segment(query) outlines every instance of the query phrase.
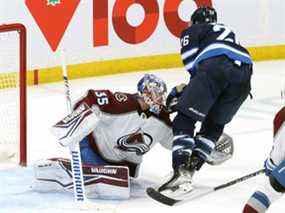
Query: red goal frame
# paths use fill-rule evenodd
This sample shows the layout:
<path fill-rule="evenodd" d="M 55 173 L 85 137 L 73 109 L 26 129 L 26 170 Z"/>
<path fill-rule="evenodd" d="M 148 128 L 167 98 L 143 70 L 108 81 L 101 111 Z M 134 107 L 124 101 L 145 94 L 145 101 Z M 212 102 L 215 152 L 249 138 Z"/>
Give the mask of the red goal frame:
<path fill-rule="evenodd" d="M 19 163 L 22 167 L 27 165 L 27 104 L 26 97 L 27 91 L 26 93 L 27 84 L 26 86 L 27 60 L 27 40 L 26 42 L 27 34 L 26 29 L 24 25 L 20 23 L 16 23 L 14 24 L 6 24 L 0 25 L 0 33 L 16 31 L 19 33 L 19 69 L 20 75 L 19 73 L 19 78 L 20 108 L 19 106 L 20 114 L 20 128 L 19 155 L 20 153 L 19 159 Z"/>

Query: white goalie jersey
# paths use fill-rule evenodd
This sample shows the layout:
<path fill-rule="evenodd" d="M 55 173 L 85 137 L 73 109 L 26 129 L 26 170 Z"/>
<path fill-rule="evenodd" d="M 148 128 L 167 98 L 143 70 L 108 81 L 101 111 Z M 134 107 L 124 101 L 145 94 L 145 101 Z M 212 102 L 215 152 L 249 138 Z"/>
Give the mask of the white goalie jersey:
<path fill-rule="evenodd" d="M 87 122 L 89 116 L 92 129 L 92 131 L 85 131 L 84 137 L 88 136 L 88 141 L 94 152 L 100 155 L 105 161 L 111 165 L 122 165 L 130 167 L 130 176 L 137 176 L 138 167 L 142 160 L 143 155 L 149 151 L 156 143 L 158 143 L 171 150 L 173 137 L 169 115 L 166 110 L 162 110 L 158 116 L 148 111 L 142 111 L 138 101 L 139 97 L 135 94 L 122 93 L 118 92 L 114 93 L 108 90 L 88 90 L 86 95 L 77 102 L 74 107 L 74 113 L 76 117 L 78 115 L 77 111 L 84 115 L 82 119 L 82 123 Z M 73 120 L 70 116 L 60 122 L 54 126 L 54 129 L 58 129 L 64 125 L 62 121 L 67 120 Z M 92 109 L 90 114 L 87 109 L 86 113 L 82 113 L 86 108 Z M 89 129 L 91 129 L 89 124 Z"/>

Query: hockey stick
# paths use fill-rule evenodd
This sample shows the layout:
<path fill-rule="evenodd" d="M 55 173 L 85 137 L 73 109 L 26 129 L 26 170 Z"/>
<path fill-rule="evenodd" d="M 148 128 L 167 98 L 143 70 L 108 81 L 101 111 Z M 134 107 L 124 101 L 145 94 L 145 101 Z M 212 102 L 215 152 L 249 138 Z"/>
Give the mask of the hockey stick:
<path fill-rule="evenodd" d="M 185 199 L 177 199 L 169 197 L 161 193 L 154 188 L 147 188 L 147 194 L 153 199 L 157 201 L 166 205 L 171 206 L 175 205 L 179 203 L 180 204 L 196 199 L 216 191 L 227 188 L 228 187 L 247 180 L 260 174 L 262 174 L 266 171 L 263 169 L 257 171 L 241 177 L 233 180 L 229 182 L 219 185 L 215 187 L 194 187 L 194 189 L 183 195 L 185 195 Z M 197 193 L 194 192 L 196 191 Z"/>
<path fill-rule="evenodd" d="M 69 146 L 70 151 L 71 155 L 71 162 L 73 178 L 73 185 L 75 201 L 78 202 L 82 202 L 86 200 L 84 184 L 82 166 L 80 149 L 78 143 L 73 143 L 73 144 Z M 63 50 L 62 49 L 61 54 L 62 71 L 65 89 L 65 94 L 68 112 L 70 114 L 72 111 L 72 105 L 70 95 L 70 90 L 67 72 L 67 67 L 65 61 L 65 55 Z"/>
<path fill-rule="evenodd" d="M 233 185 L 244 181 L 256 176 L 264 173 L 265 171 L 265 169 L 262 169 L 257 171 L 244 176 L 231 181 L 224 184 L 222 184 L 213 188 L 213 191 L 217 191 L 228 187 Z"/>

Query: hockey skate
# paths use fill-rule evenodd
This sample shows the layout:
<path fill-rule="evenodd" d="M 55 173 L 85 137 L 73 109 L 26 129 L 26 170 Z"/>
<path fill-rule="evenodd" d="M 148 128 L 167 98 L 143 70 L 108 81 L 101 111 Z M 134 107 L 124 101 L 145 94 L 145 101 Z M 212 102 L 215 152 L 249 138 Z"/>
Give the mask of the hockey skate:
<path fill-rule="evenodd" d="M 171 206 L 182 203 L 189 200 L 195 199 L 209 193 L 220 189 L 221 186 L 214 188 L 206 185 L 196 184 L 193 183 L 193 179 L 194 173 L 200 169 L 205 162 L 200 156 L 199 152 L 193 151 L 188 164 L 185 165 L 174 172 L 172 174 L 165 183 L 160 186 L 155 188 L 149 187 L 147 190 L 147 194 L 153 199 L 161 203 Z M 217 143 L 215 149 L 208 158 L 206 162 L 211 165 L 219 165 L 224 162 L 228 160 L 232 157 L 234 149 L 233 145 L 233 141 L 231 137 L 225 134 L 223 134 Z"/>
<path fill-rule="evenodd" d="M 192 178 L 195 171 L 196 170 L 189 170 L 185 168 L 181 167 L 170 174 L 170 178 L 163 184 L 160 186 L 156 188 L 149 187 L 146 192 L 151 198 L 161 203 L 171 206 L 175 204 L 181 200 L 184 196 L 190 193 L 194 189 L 192 185 Z"/>
<path fill-rule="evenodd" d="M 169 180 L 159 187 L 158 190 L 160 192 L 165 193 L 169 190 L 173 195 L 178 194 L 178 195 L 187 192 L 191 191 L 193 189 L 192 185 L 192 181 L 195 171 L 196 171 L 200 169 L 204 162 L 201 158 L 194 154 L 191 157 L 189 162 L 185 165 L 183 165 L 173 172 L 173 173 Z"/>
<path fill-rule="evenodd" d="M 170 194 L 171 196 L 180 195 L 184 193 L 184 192 L 188 192 L 192 190 L 193 189 L 192 184 L 192 178 L 195 171 L 190 171 L 184 168 L 179 168 L 179 169 L 173 172 L 172 175 L 169 180 L 162 185 L 157 189 L 158 191 L 164 194 Z"/>
<path fill-rule="evenodd" d="M 148 188 L 147 190 L 147 194 L 154 199 L 158 201 L 167 205 L 171 205 L 171 206 L 178 202 L 186 196 L 188 195 L 197 188 L 197 187 L 193 185 L 193 178 L 195 171 L 199 170 L 204 163 L 205 161 L 199 157 L 195 154 L 192 154 L 192 155 L 188 163 L 180 166 L 177 170 L 174 170 L 174 171 L 165 183 L 160 186 L 156 188 Z"/>

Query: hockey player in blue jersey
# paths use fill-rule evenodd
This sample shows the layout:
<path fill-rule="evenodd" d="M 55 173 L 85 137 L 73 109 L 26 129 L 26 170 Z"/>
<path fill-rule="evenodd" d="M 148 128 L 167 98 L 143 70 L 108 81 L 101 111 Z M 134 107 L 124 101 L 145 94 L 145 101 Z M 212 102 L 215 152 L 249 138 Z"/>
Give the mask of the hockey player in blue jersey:
<path fill-rule="evenodd" d="M 171 179 L 160 187 L 159 192 L 170 188 L 177 189 L 181 186 L 185 189 L 185 184 L 191 185 L 193 175 L 195 171 L 199 170 L 204 163 L 209 161 L 209 156 L 214 149 L 217 140 L 223 132 L 225 124 L 229 123 L 249 94 L 251 89 L 250 82 L 252 71 L 252 60 L 248 51 L 240 45 L 236 37 L 236 34 L 225 25 L 217 23 L 217 14 L 214 8 L 206 7 L 200 7 L 192 14 L 190 23 L 188 28 L 183 31 L 181 35 L 181 55 L 184 66 L 191 76 L 188 85 L 182 84 L 173 88 L 167 98 L 167 106 L 172 110 L 178 112 L 173 122 L 173 131 L 174 135 L 172 153 L 172 165 L 174 173 Z M 200 132 L 195 134 L 195 125 L 198 121 L 202 122 Z"/>

